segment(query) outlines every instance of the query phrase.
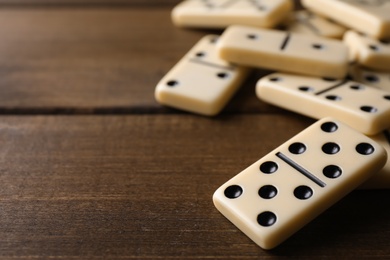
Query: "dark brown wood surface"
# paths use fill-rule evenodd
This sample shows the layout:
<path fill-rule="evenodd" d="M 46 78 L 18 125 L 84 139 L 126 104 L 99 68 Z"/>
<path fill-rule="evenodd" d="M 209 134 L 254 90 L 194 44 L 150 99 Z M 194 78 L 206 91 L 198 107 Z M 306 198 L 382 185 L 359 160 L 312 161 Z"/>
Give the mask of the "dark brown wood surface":
<path fill-rule="evenodd" d="M 0 82 L 0 113 L 49 113 L 58 112 L 92 113 L 173 112 L 173 110 L 163 108 L 155 102 L 153 94 L 155 86 L 165 73 L 205 34 L 218 32 L 207 32 L 199 30 L 184 30 L 173 27 L 170 18 L 170 8 L 120 8 L 116 9 L 94 8 L 81 9 L 75 8 L 56 8 L 52 9 L 40 8 L 0 9 L 0 34 L 3 38 L 0 42 L 0 71 L 2 80 Z M 264 110 L 276 110 L 260 102 L 254 95 L 255 80 L 265 73 L 257 70 L 242 88 L 240 92 L 226 109 L 231 112 L 256 112 Z"/>
<path fill-rule="evenodd" d="M 109 7 L 128 6 L 143 6 L 152 7 L 159 6 L 157 7 L 166 6 L 173 6 L 180 2 L 180 0 L 0 0 L 0 5 L 8 7 L 32 7 L 37 6 L 56 7 L 61 6 L 86 7 L 90 6 L 94 7 L 99 6 Z"/>
<path fill-rule="evenodd" d="M 386 206 L 390 191 L 356 191 L 326 212 L 275 250 L 265 251 L 259 248 L 222 216 L 213 206 L 211 197 L 215 189 L 228 179 L 311 123 L 309 119 L 287 115 L 227 115 L 214 119 L 185 115 L 124 115 L 118 116 L 20 116 L 1 118 L 1 175 L 0 206 L 1 210 L 0 229 L 0 257 L 15 256 L 25 258 L 32 256 L 60 258 L 81 258 L 102 256 L 106 258 L 151 258 L 164 257 L 193 258 L 197 257 L 224 258 L 231 257 L 255 259 L 261 256 L 268 257 L 288 256 L 313 258 L 318 256 L 337 257 L 381 257 L 390 256 L 388 244 L 390 209 Z"/>
<path fill-rule="evenodd" d="M 375 258 L 380 259 L 390 258 L 390 211 L 387 200 L 390 196 L 390 190 L 359 190 L 351 193 L 276 249 L 269 251 L 262 250 L 243 234 L 214 208 L 211 197 L 214 191 L 227 180 L 315 121 L 262 103 L 255 97 L 254 88 L 257 79 L 268 71 L 255 71 L 220 116 L 210 118 L 199 116 L 160 106 L 154 99 L 153 94 L 156 83 L 188 50 L 203 35 L 219 31 L 186 30 L 175 28 L 170 21 L 170 11 L 174 1 L 151 1 L 140 6 L 141 1 L 40 1 L 26 0 L 12 1 L 0 0 L 0 184 L 0 259 L 262 259 L 294 258 L 299 259 L 328 258 L 341 259 Z"/>

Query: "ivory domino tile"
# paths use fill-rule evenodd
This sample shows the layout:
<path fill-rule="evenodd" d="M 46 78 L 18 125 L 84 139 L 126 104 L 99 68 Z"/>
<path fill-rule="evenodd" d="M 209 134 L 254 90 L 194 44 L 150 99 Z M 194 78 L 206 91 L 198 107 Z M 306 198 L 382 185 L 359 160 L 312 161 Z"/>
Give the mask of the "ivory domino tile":
<path fill-rule="evenodd" d="M 334 21 L 318 15 L 307 10 L 299 10 L 292 13 L 290 17 L 283 24 L 285 30 L 290 32 L 321 36 L 331 38 L 341 39 L 343 35 L 347 29 L 343 26 L 336 23 Z"/>
<path fill-rule="evenodd" d="M 374 135 L 390 127 L 390 92 L 386 91 L 348 80 L 338 80 L 280 73 L 274 73 L 261 78 L 258 82 L 256 88 L 256 94 L 262 100 L 269 103 L 307 116 L 319 119 L 327 116 L 331 116 L 342 121 L 361 132 L 368 135 Z"/>
<path fill-rule="evenodd" d="M 230 25 L 235 24 L 247 25 L 268 28 L 274 27 L 284 19 L 293 8 L 293 4 L 291 0 L 188 0 L 182 2 L 174 8 L 171 15 L 174 25 L 181 27 L 208 28 L 223 29 Z"/>
<path fill-rule="evenodd" d="M 347 74 L 348 68 L 348 49 L 342 42 L 332 39 L 327 39 L 323 37 L 305 35 L 274 30 L 261 29 L 252 27 L 235 25 L 227 28 L 218 41 L 217 47 L 221 58 L 230 62 L 246 66 L 256 67 L 315 76 L 325 77 L 342 78 Z"/>
<path fill-rule="evenodd" d="M 358 186 L 383 167 L 386 161 L 387 155 L 384 148 L 363 134 L 332 118 L 326 118 L 317 122 L 280 146 L 250 166 L 218 188 L 213 197 L 214 204 L 221 213 L 257 244 L 264 249 L 272 249 L 281 243 L 329 207 Z"/>
<path fill-rule="evenodd" d="M 203 115 L 212 116 L 218 114 L 224 107 L 241 85 L 242 81 L 245 80 L 249 70 L 241 66 L 231 64 L 219 58 L 216 52 L 216 42 L 218 39 L 218 35 L 208 35 L 201 39 L 158 83 L 155 92 L 155 97 L 158 102 L 164 105 L 191 112 Z"/>
<path fill-rule="evenodd" d="M 354 31 L 349 31 L 345 33 L 343 39 L 344 43 L 349 47 L 350 53 L 350 60 L 356 62 L 361 65 L 368 68 L 375 70 L 379 70 L 386 71 L 390 72 L 390 41 L 380 41 L 366 35 L 361 34 Z"/>
<path fill-rule="evenodd" d="M 381 39 L 390 37 L 390 0 L 302 0 L 303 5 L 310 10 L 317 13 L 330 18 L 348 27 L 367 34 L 371 35 L 376 38 Z"/>

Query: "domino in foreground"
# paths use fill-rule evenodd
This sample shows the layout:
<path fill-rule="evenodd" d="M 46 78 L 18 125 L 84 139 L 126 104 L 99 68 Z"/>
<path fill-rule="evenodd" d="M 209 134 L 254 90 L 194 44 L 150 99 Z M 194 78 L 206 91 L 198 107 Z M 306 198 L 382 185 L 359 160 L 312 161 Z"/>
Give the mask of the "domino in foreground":
<path fill-rule="evenodd" d="M 325 118 L 312 125 L 237 175 L 217 189 L 213 197 L 214 204 L 219 211 L 258 245 L 266 250 L 274 248 L 317 216 L 358 186 L 383 167 L 387 158 L 384 148 L 369 138 L 337 120 L 330 118 Z"/>
<path fill-rule="evenodd" d="M 385 165 L 380 171 L 367 181 L 361 186 L 358 188 L 365 189 L 389 189 L 390 187 L 390 159 L 389 157 Z M 371 138 L 379 144 L 386 150 L 387 154 L 390 154 L 390 130 L 386 130 L 381 133 L 377 135 L 369 137 Z"/>
<path fill-rule="evenodd" d="M 164 105 L 191 112 L 209 116 L 218 114 L 238 89 L 248 73 L 248 69 L 228 63 L 217 56 L 216 49 L 216 42 L 219 36 L 213 35 L 204 36 L 159 82 L 155 90 L 155 97 L 158 102 Z"/>
<path fill-rule="evenodd" d="M 390 92 L 352 81 L 344 80 L 336 80 L 329 78 L 306 77 L 304 76 L 280 73 L 274 73 L 261 78 L 256 85 L 256 94 L 262 100 L 271 104 L 317 119 L 330 116 L 342 121 L 359 131 L 368 135 L 374 135 L 390 127 Z"/>

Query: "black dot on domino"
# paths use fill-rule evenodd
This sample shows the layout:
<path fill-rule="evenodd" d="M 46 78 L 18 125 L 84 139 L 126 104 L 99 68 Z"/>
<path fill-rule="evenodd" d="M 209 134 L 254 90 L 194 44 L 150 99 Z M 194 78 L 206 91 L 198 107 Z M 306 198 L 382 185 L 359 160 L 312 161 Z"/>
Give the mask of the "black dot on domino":
<path fill-rule="evenodd" d="M 214 39 L 213 37 L 210 41 L 211 44 L 215 44 L 218 40 L 218 39 L 216 36 Z"/>
<path fill-rule="evenodd" d="M 325 132 L 331 133 L 337 131 L 338 127 L 336 123 L 332 122 L 326 122 L 321 125 L 321 129 Z"/>
<path fill-rule="evenodd" d="M 314 90 L 312 87 L 308 86 L 301 86 L 298 88 L 300 91 L 307 92 L 313 92 Z"/>
<path fill-rule="evenodd" d="M 294 195 L 297 199 L 304 200 L 308 199 L 313 196 L 313 191 L 310 187 L 303 185 L 302 186 L 298 186 L 298 187 L 294 189 Z"/>
<path fill-rule="evenodd" d="M 369 45 L 369 48 L 374 51 L 378 51 L 379 50 L 378 46 L 374 45 Z"/>
<path fill-rule="evenodd" d="M 364 87 L 360 85 L 354 84 L 355 85 L 351 85 L 350 88 L 354 90 L 363 90 L 364 88 Z"/>
<path fill-rule="evenodd" d="M 222 79 L 224 79 L 228 77 L 230 75 L 228 73 L 224 72 L 219 72 L 221 73 L 217 73 L 217 77 L 218 77 Z"/>
<path fill-rule="evenodd" d="M 266 185 L 260 188 L 258 193 L 261 198 L 265 199 L 269 199 L 274 198 L 277 194 L 278 193 L 276 187 L 275 187 L 271 185 Z"/>
<path fill-rule="evenodd" d="M 373 153 L 374 153 L 375 149 L 374 148 L 371 144 L 367 143 L 361 143 L 356 146 L 356 151 L 360 154 L 365 155 L 369 155 Z"/>
<path fill-rule="evenodd" d="M 251 40 L 255 40 L 259 37 L 257 35 L 253 34 L 249 34 L 248 33 L 247 38 Z"/>
<path fill-rule="evenodd" d="M 390 40 L 388 39 L 382 39 L 384 40 L 379 40 L 381 43 L 385 45 L 389 45 L 390 44 Z"/>
<path fill-rule="evenodd" d="M 335 165 L 327 165 L 323 170 L 323 175 L 327 177 L 333 179 L 337 178 L 341 176 L 342 172 L 341 168 Z"/>
<path fill-rule="evenodd" d="M 379 78 L 375 75 L 367 75 L 364 77 L 366 81 L 374 83 L 372 82 L 379 82 Z"/>
<path fill-rule="evenodd" d="M 225 189 L 224 194 L 227 198 L 233 199 L 237 198 L 241 196 L 243 192 L 243 190 L 240 186 L 236 185 L 231 185 Z"/>
<path fill-rule="evenodd" d="M 371 113 L 375 113 L 379 110 L 377 108 L 370 106 L 361 106 L 360 109 L 365 112 Z"/>
<path fill-rule="evenodd" d="M 303 143 L 298 142 L 291 144 L 288 149 L 290 150 L 289 151 L 293 154 L 301 154 L 305 152 L 306 151 L 306 147 Z"/>
<path fill-rule="evenodd" d="M 387 95 L 383 97 L 387 100 L 390 100 L 390 95 Z"/>
<path fill-rule="evenodd" d="M 281 81 L 281 78 L 279 77 L 271 77 L 269 80 L 273 82 Z"/>
<path fill-rule="evenodd" d="M 205 52 L 198 52 L 194 55 L 196 55 L 196 57 L 204 57 L 206 55 Z"/>
<path fill-rule="evenodd" d="M 328 100 L 337 101 L 341 100 L 341 97 L 340 97 L 336 95 L 327 95 L 326 97 Z"/>
<path fill-rule="evenodd" d="M 325 143 L 322 147 L 322 151 L 327 154 L 335 154 L 339 152 L 340 150 L 339 144 L 338 146 L 337 144 L 332 142 L 327 142 L 329 143 Z"/>
<path fill-rule="evenodd" d="M 315 49 L 319 49 L 317 50 L 323 49 L 323 45 L 322 44 L 314 43 L 316 44 L 312 44 L 312 47 Z"/>
<path fill-rule="evenodd" d="M 178 85 L 179 83 L 179 82 L 175 80 L 171 80 L 166 83 L 168 85 L 166 86 L 173 87 L 174 87 Z"/>
<path fill-rule="evenodd" d="M 337 80 L 337 79 L 329 77 L 324 77 L 322 78 L 325 82 L 326 81 L 332 82 Z"/>
<path fill-rule="evenodd" d="M 266 174 L 271 174 L 277 171 L 278 167 L 278 165 L 274 162 L 270 161 L 269 161 L 262 163 L 260 166 L 260 171 Z"/>
<path fill-rule="evenodd" d="M 268 227 L 274 225 L 276 223 L 277 219 L 276 215 L 272 212 L 268 211 L 267 211 L 260 213 L 257 217 L 257 221 L 259 225 L 266 227 Z"/>

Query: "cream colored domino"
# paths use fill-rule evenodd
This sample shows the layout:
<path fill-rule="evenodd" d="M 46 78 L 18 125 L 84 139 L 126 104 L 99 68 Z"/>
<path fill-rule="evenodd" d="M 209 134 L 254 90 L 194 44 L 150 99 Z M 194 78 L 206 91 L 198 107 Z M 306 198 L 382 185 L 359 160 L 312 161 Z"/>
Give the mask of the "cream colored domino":
<path fill-rule="evenodd" d="M 230 26 L 222 35 L 219 40 L 217 46 L 221 58 L 231 62 L 246 66 L 250 66 L 309 75 L 326 77 L 341 78 L 346 75 L 348 68 L 348 49 L 344 44 L 337 40 L 315 36 L 311 36 L 274 30 L 270 30 L 244 26 Z"/>
<path fill-rule="evenodd" d="M 173 22 L 176 26 L 183 27 L 214 28 L 221 29 L 233 24 L 249 25 L 267 28 L 273 27 L 283 20 L 293 8 L 293 4 L 291 0 L 188 0 L 182 2 L 174 8 L 171 15 Z"/>
<path fill-rule="evenodd" d="M 390 92 L 390 72 L 376 71 L 371 70 L 364 68 L 360 67 L 362 66 L 352 65 L 350 71 L 350 75 L 354 81 L 360 82 L 364 84 L 370 85 L 370 86 L 379 88 Z"/>
<path fill-rule="evenodd" d="M 352 81 L 344 80 L 325 79 L 280 73 L 275 73 L 261 78 L 258 82 L 256 88 L 256 94 L 261 100 L 304 115 L 319 119 L 327 116 L 331 116 L 346 123 L 361 132 L 370 135 L 374 135 L 390 127 L 390 92 L 385 91 Z"/>
<path fill-rule="evenodd" d="M 208 35 L 201 39 L 159 82 L 155 90 L 155 97 L 158 102 L 165 105 L 199 114 L 211 116 L 219 113 L 234 94 L 248 73 L 248 69 L 230 64 L 217 56 L 215 44 L 218 38 L 216 35 Z"/>
<path fill-rule="evenodd" d="M 218 188 L 213 197 L 214 204 L 219 211 L 263 249 L 271 249 L 275 247 L 362 183 L 383 167 L 386 161 L 387 154 L 383 148 L 371 139 L 342 123 L 331 118 L 325 118 L 315 123 L 250 166 Z"/>
<path fill-rule="evenodd" d="M 338 22 L 350 28 L 352 28 L 358 31 L 366 33 L 375 37 L 376 38 L 386 38 L 390 37 L 390 0 L 302 0 L 303 5 L 314 12 L 333 19 Z"/>
<path fill-rule="evenodd" d="M 299 10 L 291 14 L 289 19 L 286 20 L 283 24 L 286 31 L 297 33 L 302 33 L 312 35 L 316 35 L 331 38 L 341 39 L 343 35 L 347 29 L 343 26 L 337 24 L 333 21 L 324 17 L 322 17 L 307 10 Z"/>
<path fill-rule="evenodd" d="M 359 64 L 371 69 L 382 70 L 390 71 L 390 41 L 380 41 L 368 36 L 358 33 L 354 31 L 349 31 L 345 33 L 343 39 L 344 43 L 349 47 L 350 53 L 350 60 L 355 61 Z"/>
<path fill-rule="evenodd" d="M 365 189 L 389 189 L 390 187 L 390 158 L 388 158 L 386 163 L 384 167 L 377 173 L 362 185 L 360 188 Z M 377 135 L 373 136 L 370 137 L 379 144 L 384 147 L 388 155 L 390 154 L 390 130 L 386 130 L 381 133 Z"/>

